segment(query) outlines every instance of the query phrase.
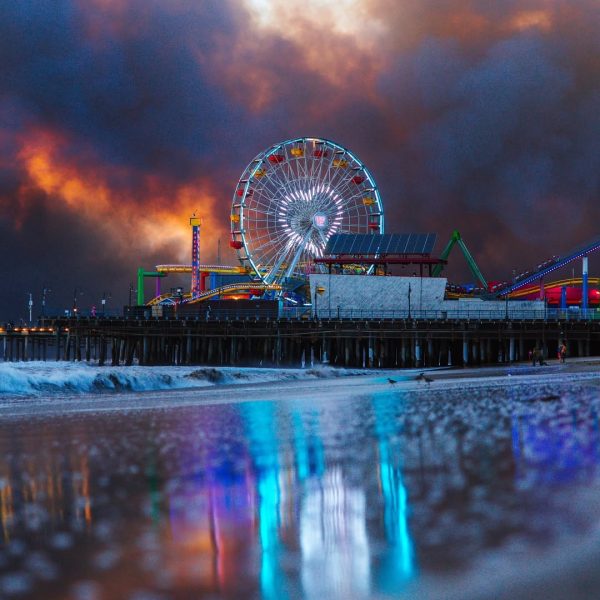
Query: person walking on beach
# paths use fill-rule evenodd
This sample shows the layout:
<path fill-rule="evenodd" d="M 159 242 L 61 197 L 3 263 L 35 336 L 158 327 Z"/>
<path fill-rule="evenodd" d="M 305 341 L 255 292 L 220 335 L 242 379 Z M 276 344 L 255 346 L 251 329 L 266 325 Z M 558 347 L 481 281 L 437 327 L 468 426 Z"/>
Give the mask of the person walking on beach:
<path fill-rule="evenodd" d="M 537 347 L 534 347 L 534 348 L 531 353 L 532 365 L 533 366 L 535 367 L 537 363 L 539 356 L 539 352 Z"/>
<path fill-rule="evenodd" d="M 561 364 L 564 364 L 566 359 L 567 352 L 567 348 L 565 343 L 563 341 L 560 345 L 559 350 L 559 360 Z"/>

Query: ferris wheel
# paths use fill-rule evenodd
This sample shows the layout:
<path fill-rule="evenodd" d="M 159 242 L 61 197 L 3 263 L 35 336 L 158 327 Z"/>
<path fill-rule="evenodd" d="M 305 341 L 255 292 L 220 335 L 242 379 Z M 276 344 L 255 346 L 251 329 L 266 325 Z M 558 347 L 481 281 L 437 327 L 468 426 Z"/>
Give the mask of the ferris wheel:
<path fill-rule="evenodd" d="M 317 268 L 312 259 L 322 256 L 329 237 L 339 233 L 383 233 L 384 219 L 381 198 L 374 179 L 364 164 L 349 150 L 329 140 L 317 138 L 298 138 L 277 144 L 258 154 L 246 168 L 238 182 L 233 198 L 231 216 L 231 247 L 237 250 L 239 259 L 244 263 L 248 263 L 265 283 L 278 283 L 302 276 Z"/>

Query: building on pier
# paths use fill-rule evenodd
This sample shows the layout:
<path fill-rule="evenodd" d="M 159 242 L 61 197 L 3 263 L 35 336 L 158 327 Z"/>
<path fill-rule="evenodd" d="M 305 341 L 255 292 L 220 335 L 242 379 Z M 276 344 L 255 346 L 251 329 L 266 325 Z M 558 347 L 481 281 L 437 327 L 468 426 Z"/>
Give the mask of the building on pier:
<path fill-rule="evenodd" d="M 461 298 L 450 300 L 446 298 L 447 278 L 432 276 L 434 269 L 446 264 L 446 260 L 432 256 L 437 234 L 412 234 L 355 235 L 341 234 L 332 236 L 326 246 L 323 257 L 314 258 L 316 265 L 325 265 L 327 273 L 310 273 L 310 297 L 312 301 L 312 315 L 321 318 L 342 318 L 362 315 L 367 318 L 389 317 L 404 318 L 441 318 L 448 315 L 458 318 L 475 318 L 482 316 L 497 318 L 522 318 L 527 317 L 544 318 L 546 307 L 544 301 L 524 301 L 517 303 L 494 299 L 472 298 Z M 406 274 L 395 275 L 399 268 Z M 357 279 L 356 274 L 364 275 Z"/>

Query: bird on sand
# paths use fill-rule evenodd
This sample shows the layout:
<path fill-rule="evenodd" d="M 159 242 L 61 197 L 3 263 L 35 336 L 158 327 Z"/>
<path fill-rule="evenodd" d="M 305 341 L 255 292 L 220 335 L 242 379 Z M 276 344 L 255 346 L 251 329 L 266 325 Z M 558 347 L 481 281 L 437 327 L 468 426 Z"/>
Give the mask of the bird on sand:
<path fill-rule="evenodd" d="M 540 401 L 545 402 L 549 402 L 559 400 L 561 399 L 561 396 L 554 394 L 548 394 L 537 399 Z"/>
<path fill-rule="evenodd" d="M 434 380 L 432 378 L 428 377 L 422 372 L 415 378 L 418 381 L 423 381 L 429 383 L 430 383 Z"/>

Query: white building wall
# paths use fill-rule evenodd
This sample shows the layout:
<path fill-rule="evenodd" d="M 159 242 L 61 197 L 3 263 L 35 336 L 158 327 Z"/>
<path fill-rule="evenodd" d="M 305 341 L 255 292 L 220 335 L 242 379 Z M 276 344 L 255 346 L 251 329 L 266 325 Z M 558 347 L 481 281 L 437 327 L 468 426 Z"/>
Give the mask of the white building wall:
<path fill-rule="evenodd" d="M 544 318 L 545 305 L 543 301 L 515 301 L 470 299 L 444 300 L 447 278 L 432 278 L 381 276 L 310 274 L 310 290 L 314 313 L 320 318 L 335 318 L 339 315 L 343 318 L 356 318 L 374 316 L 404 318 L 408 316 L 410 290 L 410 312 L 412 317 L 437 318 L 505 318 L 507 311 L 510 318 Z"/>
<path fill-rule="evenodd" d="M 311 299 L 319 316 L 326 316 L 330 310 L 332 314 L 338 310 L 367 311 L 408 311 L 409 297 L 409 287 L 411 310 L 439 310 L 443 302 L 446 284 L 446 278 L 430 278 L 383 276 L 348 275 L 310 274 Z M 323 292 L 318 294 L 315 302 L 315 291 L 319 287 Z"/>

